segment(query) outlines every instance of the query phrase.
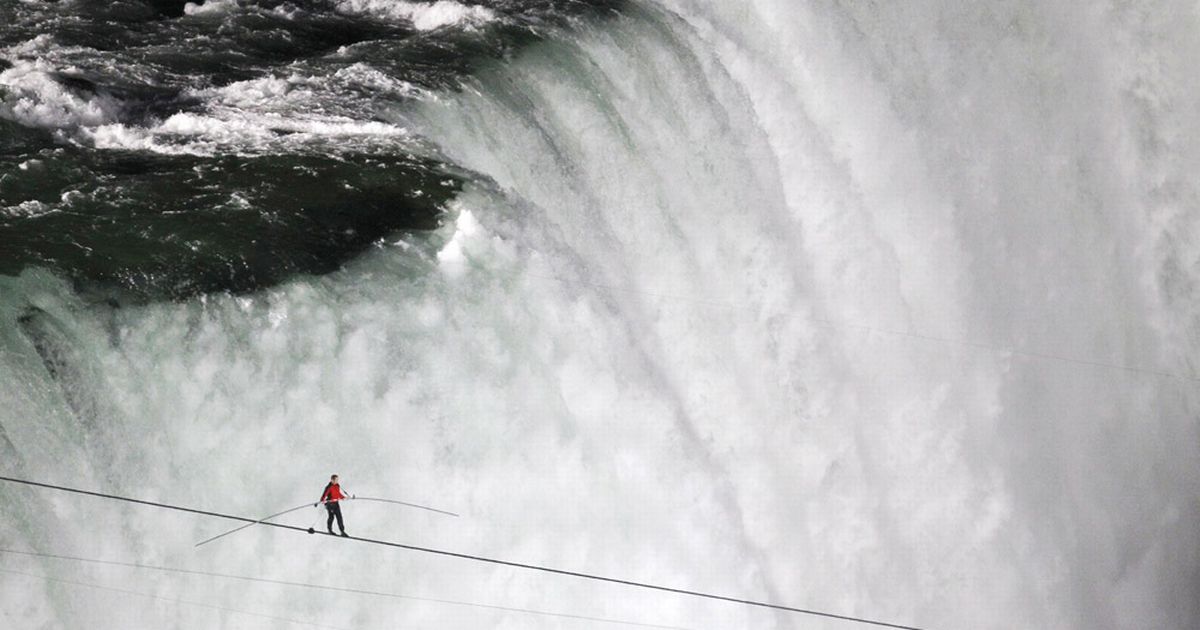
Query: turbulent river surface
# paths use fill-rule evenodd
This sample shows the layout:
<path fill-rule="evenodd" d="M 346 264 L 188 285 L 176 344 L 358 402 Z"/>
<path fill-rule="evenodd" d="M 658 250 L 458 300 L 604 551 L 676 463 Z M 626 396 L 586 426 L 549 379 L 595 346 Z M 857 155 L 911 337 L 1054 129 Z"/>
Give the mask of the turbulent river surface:
<path fill-rule="evenodd" d="M 352 535 L 927 629 L 1191 629 L 1200 626 L 1200 306 L 1200 11 L 1194 3 L 781 0 L 118 0 L 0 0 L 0 475 L 255 518 L 315 500 L 334 471 L 348 491 L 451 510 L 457 517 L 381 502 L 347 502 L 342 509 Z M 850 629 L 863 624 L 258 526 L 194 547 L 237 523 L 0 481 L 0 621 L 14 629 L 381 628 L 531 628 Z M 308 507 L 277 518 L 283 524 L 324 529 L 324 510 Z"/>

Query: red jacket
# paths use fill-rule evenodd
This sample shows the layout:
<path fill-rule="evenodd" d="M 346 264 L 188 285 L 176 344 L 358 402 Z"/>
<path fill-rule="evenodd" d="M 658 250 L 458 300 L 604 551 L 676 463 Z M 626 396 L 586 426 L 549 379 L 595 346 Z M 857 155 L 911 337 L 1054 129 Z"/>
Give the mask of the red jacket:
<path fill-rule="evenodd" d="M 326 487 L 320 499 L 320 501 L 324 502 L 328 500 L 328 502 L 335 502 L 346 498 L 346 496 L 341 492 L 339 484 L 330 482 Z"/>

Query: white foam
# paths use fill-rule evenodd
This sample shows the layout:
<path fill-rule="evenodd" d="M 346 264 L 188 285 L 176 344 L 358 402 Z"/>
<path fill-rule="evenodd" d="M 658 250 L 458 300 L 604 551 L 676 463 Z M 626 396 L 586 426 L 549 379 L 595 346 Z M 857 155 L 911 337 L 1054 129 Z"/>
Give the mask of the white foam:
<path fill-rule="evenodd" d="M 4 207 L 0 210 L 4 215 L 15 218 L 29 218 L 47 214 L 54 211 L 53 207 L 36 200 L 27 200 L 16 205 Z"/>
<path fill-rule="evenodd" d="M 272 104 L 287 100 L 289 94 L 293 94 L 298 90 L 303 90 L 304 86 L 291 78 L 285 77 L 269 76 L 256 79 L 240 81 L 209 91 L 191 92 L 193 96 L 208 96 L 213 103 L 233 107 L 258 108 L 266 104 Z"/>
<path fill-rule="evenodd" d="M 755 570 L 741 590 L 776 593 L 923 627 L 1195 628 L 1196 609 L 1184 585 L 1197 572 L 1195 397 L 1179 395 L 1197 356 L 1195 266 L 1200 220 L 1177 209 L 1195 206 L 1194 149 L 1195 111 L 1170 107 L 1200 93 L 1190 68 L 1198 46 L 1191 29 L 1134 15 L 1064 11 L 1054 3 L 1020 2 L 984 7 L 949 1 L 838 8 L 781 0 L 679 2 L 681 54 L 670 37 L 618 25 L 605 30 L 605 44 L 583 43 L 587 63 L 533 58 L 505 69 L 503 79 L 521 87 L 523 103 L 482 90 L 427 105 L 435 136 L 449 157 L 528 199 L 541 213 L 513 212 L 512 222 L 546 226 L 547 239 L 579 258 L 634 338 L 680 420 L 662 425 L 697 462 L 693 473 L 733 496 L 692 534 L 701 541 L 715 528 L 740 557 L 706 561 Z M 612 384 L 586 342 L 554 356 L 555 389 L 578 424 L 622 422 L 616 410 L 635 394 L 628 381 Z M 538 326 L 574 315 L 566 297 L 548 290 Z M 1180 379 L 1086 364 L 1086 358 L 1179 373 Z M 604 336 L 604 315 L 572 319 L 580 330 Z M 707 626 L 770 627 L 770 623 L 709 622 Z M 642 452 L 632 464 L 671 466 Z M 988 346 L 1044 353 L 1038 357 L 988 350 Z M 620 452 L 621 432 L 613 431 L 606 453 Z M 1045 358 L 1050 351 L 1082 358 L 1080 363 Z"/>
<path fill-rule="evenodd" d="M 187 15 L 214 15 L 225 14 L 237 9 L 241 6 L 238 0 L 206 0 L 200 3 L 189 2 L 184 5 L 184 13 Z"/>
<path fill-rule="evenodd" d="M 401 98 L 423 95 L 425 90 L 409 82 L 395 78 L 375 68 L 363 63 L 355 63 L 338 70 L 329 79 L 321 78 L 301 77 L 297 79 L 309 83 L 316 82 L 325 89 L 342 89 L 357 88 L 366 89 L 380 95 L 391 94 Z"/>
<path fill-rule="evenodd" d="M 678 1 L 679 16 L 649 26 L 630 16 L 562 50 L 564 57 L 529 55 L 498 71 L 525 99 L 470 90 L 424 104 L 414 117 L 454 160 L 489 176 L 521 203 L 468 190 L 453 223 L 411 248 L 381 248 L 326 277 L 298 279 L 258 294 L 126 307 L 113 314 L 78 302 L 68 285 L 45 277 L 0 278 L 2 321 L 15 321 L 29 302 L 63 319 L 98 370 L 81 388 L 120 407 L 96 432 L 126 429 L 141 438 L 98 451 L 61 403 L 63 390 L 19 337 L 0 350 L 0 371 L 22 375 L 0 390 L 0 425 L 27 460 L 29 473 L 88 486 L 138 487 L 182 503 L 265 515 L 320 487 L 322 474 L 461 506 L 471 516 L 452 523 L 351 506 L 352 532 L 646 581 L 747 596 L 929 628 L 1196 628 L 1197 416 L 1190 380 L 1057 360 L 1053 354 L 1129 362 L 1187 376 L 1196 356 L 1198 226 L 1193 123 L 1195 37 L 1179 12 L 1094 12 L 1101 24 L 1055 19 L 1054 2 L 841 4 L 838 11 L 792 0 Z M 816 620 L 417 556 L 388 554 L 357 544 L 323 555 L 275 532 L 249 532 L 197 555 L 189 547 L 219 524 L 65 498 L 92 526 L 22 501 L 1 512 L 0 543 L 17 537 L 23 518 L 76 552 L 248 574 L 263 567 L 307 581 L 346 571 L 370 589 L 396 583 L 397 570 L 419 576 L 419 595 L 477 594 L 485 601 L 610 615 L 680 627 L 803 628 Z M 304 593 L 261 584 L 261 612 L 301 611 L 306 622 L 381 627 L 437 621 L 455 627 L 531 627 L 539 622 L 502 611 L 316 604 Z M 105 596 L 75 591 L 68 607 L 54 586 L 0 588 L 2 601 L 45 627 L 131 627 Z M 143 607 L 133 627 L 212 627 L 203 613 Z M 263 84 L 235 97 L 264 117 L 301 97 Z M 188 594 L 228 608 L 245 602 L 242 590 L 213 583 Z M 190 139 L 226 132 L 212 121 L 180 119 L 171 124 Z M 527 255 L 498 257 L 500 233 L 522 245 Z M 159 592 L 173 595 L 185 586 L 163 579 Z"/>
<path fill-rule="evenodd" d="M 151 133 L 142 128 L 129 126 L 119 123 L 111 123 L 86 130 L 81 134 L 90 140 L 94 147 L 104 149 L 115 149 L 144 150 L 162 153 L 176 153 L 156 144 Z"/>
<path fill-rule="evenodd" d="M 48 54 L 56 51 L 65 50 L 55 42 L 53 35 L 45 33 L 25 41 L 12 46 L 7 50 L 10 54 L 16 57 L 34 57 Z"/>
<path fill-rule="evenodd" d="M 353 64 L 327 76 L 269 76 L 237 82 L 217 88 L 188 91 L 185 95 L 205 104 L 201 111 L 179 113 L 146 127 L 120 122 L 124 103 L 101 90 L 97 95 L 76 91 L 55 80 L 54 73 L 71 71 L 54 63 L 54 52 L 62 52 L 49 37 L 41 36 L 8 49 L 19 59 L 0 74 L 0 116 L 24 125 L 51 130 L 71 140 L 106 149 L 134 149 L 170 154 L 186 153 L 204 155 L 227 150 L 239 152 L 287 151 L 327 143 L 318 150 L 335 151 L 340 147 L 330 143 L 350 141 L 357 148 L 390 146 L 409 137 L 407 130 L 393 123 L 358 119 L 361 103 L 344 100 L 345 92 L 363 90 L 382 98 L 389 96 L 400 99 L 420 94 L 421 90 L 407 82 L 393 78 L 363 63 Z"/>
<path fill-rule="evenodd" d="M 437 253 L 437 260 L 444 271 L 452 276 L 458 276 L 464 273 L 468 258 L 467 250 L 470 242 L 476 239 L 480 233 L 481 227 L 474 215 L 469 209 L 459 208 L 455 223 L 455 230 L 452 236 Z"/>
<path fill-rule="evenodd" d="M 344 0 L 338 4 L 339 11 L 355 14 L 362 14 L 408 22 L 419 30 L 428 31 L 448 26 L 471 27 L 495 20 L 497 16 L 493 10 L 479 5 L 467 5 L 451 0 L 440 0 L 430 3 L 413 2 L 402 0 Z"/>
<path fill-rule="evenodd" d="M 27 126 L 56 130 L 100 125 L 115 121 L 121 109 L 121 104 L 117 99 L 105 94 L 81 94 L 64 86 L 53 78 L 52 73 L 55 69 L 49 63 L 42 61 L 17 60 L 12 67 L 0 72 L 0 116 Z"/>
<path fill-rule="evenodd" d="M 345 116 L 322 113 L 319 107 L 323 94 L 311 88 L 315 82 L 323 89 L 328 80 L 293 76 L 288 78 L 268 77 L 238 82 L 217 89 L 194 91 L 189 95 L 208 103 L 204 111 L 176 113 L 151 128 L 133 127 L 119 123 L 104 124 L 84 131 L 82 135 L 99 148 L 116 149 L 136 149 L 171 154 L 185 153 L 207 155 L 222 151 L 253 152 L 293 150 L 324 143 L 330 151 L 348 146 L 367 147 L 381 145 L 393 146 L 410 138 L 408 130 L 392 123 L 359 120 Z M 358 69 L 349 71 L 346 76 L 371 77 L 370 73 Z M 391 84 L 400 89 L 399 81 Z"/>

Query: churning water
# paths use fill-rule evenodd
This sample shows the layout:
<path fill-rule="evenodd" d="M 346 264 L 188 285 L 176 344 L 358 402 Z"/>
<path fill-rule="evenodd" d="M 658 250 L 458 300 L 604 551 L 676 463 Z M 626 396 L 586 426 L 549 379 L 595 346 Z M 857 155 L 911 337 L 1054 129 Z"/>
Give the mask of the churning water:
<path fill-rule="evenodd" d="M 0 29 L 0 474 L 256 517 L 316 498 L 331 471 L 353 492 L 441 506 L 461 518 L 353 501 L 344 508 L 351 534 L 928 628 L 1195 628 L 1200 622 L 1200 370 L 1200 135 L 1200 15 L 1193 3 L 924 1 L 897 3 L 803 0 L 385 0 L 1 1 Z M 592 628 L 621 621 L 689 628 L 852 628 L 850 624 L 257 527 L 194 549 L 228 522 L 3 483 L 0 548 L 408 595 L 412 600 L 0 552 L 0 616 L 10 628 Z M 280 520 L 323 527 L 319 509 Z"/>

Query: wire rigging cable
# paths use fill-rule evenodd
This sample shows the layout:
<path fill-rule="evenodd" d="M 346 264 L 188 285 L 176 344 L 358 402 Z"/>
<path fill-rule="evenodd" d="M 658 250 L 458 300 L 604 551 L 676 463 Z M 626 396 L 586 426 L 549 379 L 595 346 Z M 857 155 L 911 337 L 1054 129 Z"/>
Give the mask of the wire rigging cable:
<path fill-rule="evenodd" d="M 318 534 L 350 541 L 355 541 L 493 564 L 640 588 L 744 605 L 853 622 L 902 630 L 925 630 L 918 627 L 844 615 L 698 591 L 671 587 L 537 565 L 381 540 L 350 536 L 345 537 L 319 532 L 311 532 L 305 528 L 277 523 L 257 521 L 251 518 L 97 492 L 1 476 L 0 480 L 37 487 L 51 489 L 172 510 L 255 524 L 313 534 Z"/>
<path fill-rule="evenodd" d="M 465 601 L 423 597 L 362 589 L 316 584 L 179 568 L 83 557 L 0 548 L 0 554 L 10 554 L 130 568 L 278 585 L 333 592 L 429 602 L 542 616 L 555 617 L 638 627 L 657 628 L 668 630 L 690 630 L 689 628 L 619 619 L 514 607 L 485 604 Z"/>
<path fill-rule="evenodd" d="M 330 630 L 349 630 L 339 626 L 331 626 L 295 619 L 275 616 L 239 609 L 223 607 L 196 601 L 166 597 L 144 592 L 77 581 L 0 568 L 0 573 L 23 576 L 58 583 L 137 596 L 189 606 L 205 608 L 229 613 L 307 626 L 323 628 Z"/>

